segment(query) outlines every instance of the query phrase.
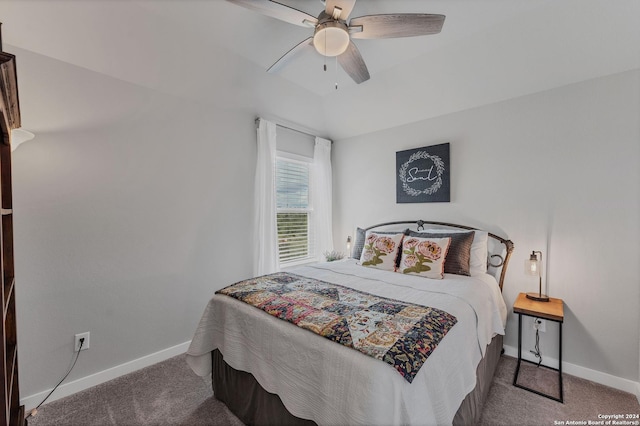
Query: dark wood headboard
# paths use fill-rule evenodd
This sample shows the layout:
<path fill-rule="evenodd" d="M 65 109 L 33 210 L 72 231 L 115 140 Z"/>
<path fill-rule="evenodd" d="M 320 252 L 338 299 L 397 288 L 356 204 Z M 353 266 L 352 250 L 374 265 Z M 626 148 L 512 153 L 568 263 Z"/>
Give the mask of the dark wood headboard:
<path fill-rule="evenodd" d="M 492 233 L 488 232 L 489 240 L 495 244 L 489 244 L 487 264 L 489 273 L 495 276 L 498 282 L 501 292 L 502 290 L 507 268 L 510 258 L 514 248 L 514 243 L 510 240 L 501 237 Z M 392 227 L 398 225 L 405 227 L 415 226 L 416 230 L 424 230 L 426 225 L 432 226 L 443 229 L 482 230 L 469 226 L 444 222 L 420 220 L 410 220 L 408 221 L 399 221 L 383 223 L 370 226 L 364 229 L 365 232 L 376 228 Z"/>

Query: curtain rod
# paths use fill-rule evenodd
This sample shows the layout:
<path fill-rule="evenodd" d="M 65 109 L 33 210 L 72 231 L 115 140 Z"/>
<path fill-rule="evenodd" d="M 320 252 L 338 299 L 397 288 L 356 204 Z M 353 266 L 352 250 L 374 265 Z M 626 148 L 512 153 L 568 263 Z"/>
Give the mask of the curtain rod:
<path fill-rule="evenodd" d="M 277 123 L 273 122 L 276 126 L 296 132 L 309 136 L 314 137 L 319 137 L 315 135 L 301 130 Z M 256 126 L 257 124 L 258 126 L 258 122 L 260 119 L 259 117 L 255 119 Z M 330 142 L 333 144 L 333 141 Z"/>

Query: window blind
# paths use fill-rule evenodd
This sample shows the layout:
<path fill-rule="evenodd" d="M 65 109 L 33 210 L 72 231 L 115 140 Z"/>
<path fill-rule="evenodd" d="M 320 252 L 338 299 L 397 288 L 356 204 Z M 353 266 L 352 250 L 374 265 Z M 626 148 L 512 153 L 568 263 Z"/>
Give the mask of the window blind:
<path fill-rule="evenodd" d="M 279 262 L 284 264 L 306 259 L 313 255 L 313 250 L 311 230 L 311 212 L 309 200 L 309 163 L 278 157 L 276 164 L 276 197 Z"/>

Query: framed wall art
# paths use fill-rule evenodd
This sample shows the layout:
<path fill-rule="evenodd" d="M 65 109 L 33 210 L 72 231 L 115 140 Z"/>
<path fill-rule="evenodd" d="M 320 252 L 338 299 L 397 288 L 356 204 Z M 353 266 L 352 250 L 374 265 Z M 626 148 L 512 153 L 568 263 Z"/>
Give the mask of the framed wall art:
<path fill-rule="evenodd" d="M 396 152 L 396 181 L 397 203 L 446 202 L 450 202 L 450 143 L 445 143 L 425 147 Z"/>

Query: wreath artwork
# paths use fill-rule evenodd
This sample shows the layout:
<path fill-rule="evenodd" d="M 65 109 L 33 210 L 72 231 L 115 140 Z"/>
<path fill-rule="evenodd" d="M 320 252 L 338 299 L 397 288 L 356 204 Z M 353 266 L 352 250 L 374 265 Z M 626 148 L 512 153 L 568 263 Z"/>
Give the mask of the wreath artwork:
<path fill-rule="evenodd" d="M 428 202 L 450 202 L 449 163 L 449 143 L 396 152 L 397 182 L 397 203 Z"/>
<path fill-rule="evenodd" d="M 409 160 L 402 165 L 399 172 L 400 179 L 403 183 L 403 189 L 408 195 L 417 196 L 423 193 L 429 195 L 435 193 L 442 185 L 442 176 L 445 170 L 444 162 L 440 157 L 431 155 L 425 151 L 418 151 L 410 156 Z M 435 182 L 430 186 L 423 190 L 419 190 L 412 187 L 410 183 L 422 178 L 416 176 L 420 170 L 418 167 L 409 168 L 415 161 L 421 159 L 427 159 L 432 161 L 436 168 Z M 407 169 L 409 169 L 409 173 L 407 173 Z M 423 179 L 429 179 L 428 177 Z"/>

